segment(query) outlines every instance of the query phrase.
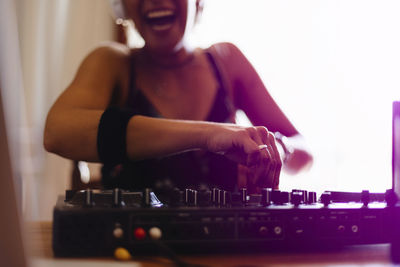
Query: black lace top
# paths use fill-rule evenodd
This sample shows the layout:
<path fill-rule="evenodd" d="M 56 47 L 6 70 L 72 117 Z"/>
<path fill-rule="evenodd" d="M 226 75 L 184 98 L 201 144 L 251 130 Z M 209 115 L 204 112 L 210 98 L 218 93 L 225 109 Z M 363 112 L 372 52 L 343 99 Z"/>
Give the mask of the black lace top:
<path fill-rule="evenodd" d="M 158 183 L 168 183 L 180 188 L 197 187 L 200 185 L 205 185 L 209 187 L 214 186 L 227 190 L 234 191 L 237 180 L 237 164 L 220 155 L 205 151 L 191 151 L 175 155 L 156 159 L 152 159 L 132 162 L 127 162 L 114 166 L 104 165 L 102 169 L 102 180 L 105 188 L 112 188 L 117 187 L 132 190 L 141 190 L 147 187 L 153 187 Z M 227 122 L 232 123 L 232 114 L 234 110 L 226 89 L 223 85 L 220 72 L 211 53 L 206 50 L 206 54 L 218 82 L 219 86 L 214 102 L 208 116 L 207 121 L 218 122 Z M 127 106 L 137 114 L 153 117 L 161 117 L 161 116 L 139 88 L 136 88 L 134 69 L 132 66 L 131 71 L 130 91 Z"/>

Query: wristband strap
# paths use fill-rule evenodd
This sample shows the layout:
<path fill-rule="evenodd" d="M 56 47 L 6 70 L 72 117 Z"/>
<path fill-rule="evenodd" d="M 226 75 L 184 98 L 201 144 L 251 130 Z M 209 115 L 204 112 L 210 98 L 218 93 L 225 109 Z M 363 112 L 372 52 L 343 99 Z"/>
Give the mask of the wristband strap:
<path fill-rule="evenodd" d="M 287 137 L 283 135 L 279 132 L 276 132 L 274 133 L 275 139 L 280 145 L 284 153 L 283 158 L 282 156 L 282 161 L 285 162 L 288 157 L 292 152 L 293 154 L 293 149 L 290 147 L 288 148 L 285 143 L 285 140 Z"/>
<path fill-rule="evenodd" d="M 104 112 L 101 117 L 98 128 L 97 142 L 97 146 L 98 154 L 99 158 L 102 163 L 116 165 L 120 163 L 124 162 L 128 160 L 126 150 L 126 133 L 127 125 L 131 117 L 136 114 L 131 110 L 117 107 L 108 107 Z"/>

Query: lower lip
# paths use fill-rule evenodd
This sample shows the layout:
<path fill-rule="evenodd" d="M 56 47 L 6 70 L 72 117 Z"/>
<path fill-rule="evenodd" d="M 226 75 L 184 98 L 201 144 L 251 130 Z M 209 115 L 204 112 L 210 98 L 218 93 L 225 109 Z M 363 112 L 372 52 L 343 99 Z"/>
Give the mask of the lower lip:
<path fill-rule="evenodd" d="M 155 25 L 150 26 L 152 30 L 156 31 L 157 32 L 163 32 L 168 30 L 172 28 L 173 24 L 171 23 L 167 23 L 169 24 Z"/>

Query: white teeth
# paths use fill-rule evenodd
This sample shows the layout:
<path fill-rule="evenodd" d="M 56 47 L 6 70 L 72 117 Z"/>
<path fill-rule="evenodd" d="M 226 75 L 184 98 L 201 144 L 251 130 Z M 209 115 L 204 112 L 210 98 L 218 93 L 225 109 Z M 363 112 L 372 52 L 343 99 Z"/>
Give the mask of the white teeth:
<path fill-rule="evenodd" d="M 152 11 L 147 14 L 147 17 L 151 19 L 156 18 L 158 18 L 166 16 L 170 16 L 174 14 L 172 10 L 158 10 L 156 11 Z"/>

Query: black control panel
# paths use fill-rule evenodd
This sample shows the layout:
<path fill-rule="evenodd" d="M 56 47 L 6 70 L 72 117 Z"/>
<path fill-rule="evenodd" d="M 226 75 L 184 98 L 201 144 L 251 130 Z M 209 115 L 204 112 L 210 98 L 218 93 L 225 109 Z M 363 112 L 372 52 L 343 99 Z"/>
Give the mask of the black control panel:
<path fill-rule="evenodd" d="M 176 189 L 156 195 L 150 188 L 140 192 L 130 192 L 119 189 L 100 191 L 93 190 L 77 191 L 67 191 L 65 197 L 60 197 L 54 209 L 53 232 L 53 248 L 56 256 L 100 256 L 111 255 L 116 247 L 124 247 L 136 253 L 154 253 L 160 243 L 173 249 L 178 252 L 191 252 L 262 251 L 281 249 L 315 248 L 364 244 L 391 243 L 396 239 L 398 215 L 397 198 L 391 189 L 384 194 L 375 194 L 365 191 L 358 193 L 333 192 L 327 191 L 319 196 L 314 192 L 303 190 L 282 191 L 265 188 L 258 194 L 248 194 L 246 187 L 234 193 L 214 188 L 210 190 Z"/>

